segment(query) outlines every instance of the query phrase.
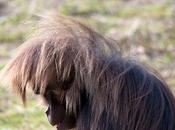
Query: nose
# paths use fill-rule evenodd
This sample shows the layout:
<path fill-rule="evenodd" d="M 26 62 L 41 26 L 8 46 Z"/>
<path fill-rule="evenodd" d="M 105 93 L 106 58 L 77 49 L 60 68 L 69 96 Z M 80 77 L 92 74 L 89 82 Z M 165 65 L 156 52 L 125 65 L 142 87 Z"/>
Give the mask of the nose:
<path fill-rule="evenodd" d="M 47 107 L 46 111 L 45 112 L 45 113 L 48 117 L 49 113 L 49 108 L 51 107 Z"/>
<path fill-rule="evenodd" d="M 63 121 L 65 116 L 65 110 L 64 106 L 60 105 L 56 105 L 58 106 L 48 106 L 48 107 L 45 113 L 46 113 L 47 117 L 49 122 L 52 126 L 57 125 Z"/>
<path fill-rule="evenodd" d="M 48 107 L 46 111 L 47 112 L 45 112 L 49 122 L 52 126 L 56 125 L 56 124 L 53 120 L 51 114 L 52 116 L 50 109 L 50 107 Z"/>

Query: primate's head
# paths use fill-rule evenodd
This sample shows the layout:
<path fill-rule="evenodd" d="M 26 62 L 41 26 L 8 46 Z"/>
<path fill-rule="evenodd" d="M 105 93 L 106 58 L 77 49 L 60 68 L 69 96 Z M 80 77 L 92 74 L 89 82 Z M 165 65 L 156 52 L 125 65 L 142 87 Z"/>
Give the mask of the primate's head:
<path fill-rule="evenodd" d="M 165 82 L 149 69 L 144 67 L 136 62 L 122 56 L 117 48 L 116 42 L 99 34 L 83 24 L 74 19 L 67 17 L 51 15 L 49 18 L 43 18 L 39 24 L 37 34 L 23 44 L 22 44 L 16 57 L 6 65 L 2 72 L 3 78 L 7 78 L 8 83 L 21 95 L 23 102 L 26 102 L 26 88 L 30 86 L 35 94 L 42 96 L 45 101 L 48 105 L 46 112 L 45 112 L 51 125 L 56 126 L 58 130 L 66 130 L 70 129 L 83 130 L 175 130 L 175 101 Z"/>
<path fill-rule="evenodd" d="M 48 105 L 48 110 L 47 108 L 46 114 L 51 125 L 58 126 L 58 129 L 70 129 L 75 127 L 80 112 L 84 105 L 86 101 L 86 91 L 85 87 L 89 87 L 87 91 L 92 91 L 94 85 L 98 84 L 98 79 L 92 78 L 91 80 L 91 76 L 98 76 L 99 67 L 102 67 L 102 62 L 105 62 L 103 58 L 108 56 L 113 53 L 118 53 L 111 44 L 113 41 L 105 38 L 91 29 L 74 19 L 67 17 L 53 15 L 46 18 L 44 18 L 39 22 L 38 27 L 37 33 L 30 39 L 20 46 L 19 52 L 15 58 L 4 68 L 3 72 L 5 77 L 7 77 L 8 81 L 13 88 L 21 95 L 23 102 L 27 101 L 26 100 L 26 87 L 28 86 L 32 88 L 35 94 L 41 95 Z"/>

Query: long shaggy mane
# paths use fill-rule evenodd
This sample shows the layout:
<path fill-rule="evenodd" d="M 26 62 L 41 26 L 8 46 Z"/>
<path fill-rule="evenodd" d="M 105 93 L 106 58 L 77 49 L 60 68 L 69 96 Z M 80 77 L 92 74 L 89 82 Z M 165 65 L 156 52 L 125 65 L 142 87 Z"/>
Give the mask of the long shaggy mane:
<path fill-rule="evenodd" d="M 76 114 L 79 109 L 80 111 L 82 93 L 85 93 L 87 100 L 87 110 L 80 112 L 76 130 L 160 130 L 175 130 L 175 101 L 165 82 L 151 70 L 144 67 L 135 61 L 122 56 L 114 40 L 103 36 L 94 31 L 77 20 L 69 17 L 52 15 L 42 19 L 39 23 L 36 36 L 35 35 L 21 46 L 16 57 L 10 61 L 3 70 L 3 79 L 7 79 L 8 83 L 21 95 L 24 103 L 26 99 L 26 88 L 31 87 L 34 91 L 36 93 L 44 94 L 48 86 L 53 82 L 58 86 L 54 90 L 59 91 L 60 87 L 64 87 L 66 81 L 71 81 L 70 87 L 65 91 L 64 95 L 66 102 L 66 108 L 68 112 L 73 112 Z"/>

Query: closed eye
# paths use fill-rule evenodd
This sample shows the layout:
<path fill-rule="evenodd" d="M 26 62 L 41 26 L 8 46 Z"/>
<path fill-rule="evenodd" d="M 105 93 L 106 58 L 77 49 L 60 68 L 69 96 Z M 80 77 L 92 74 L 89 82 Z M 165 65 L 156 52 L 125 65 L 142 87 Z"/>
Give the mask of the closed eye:
<path fill-rule="evenodd" d="M 56 95 L 51 91 L 43 95 L 43 97 L 46 103 L 52 105 L 50 104 L 59 105 L 60 104 L 58 99 Z"/>

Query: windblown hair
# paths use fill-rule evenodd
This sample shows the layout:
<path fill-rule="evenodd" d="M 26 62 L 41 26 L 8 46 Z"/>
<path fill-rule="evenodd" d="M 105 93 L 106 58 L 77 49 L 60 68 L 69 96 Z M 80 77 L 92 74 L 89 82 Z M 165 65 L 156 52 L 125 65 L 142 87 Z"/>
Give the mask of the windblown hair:
<path fill-rule="evenodd" d="M 22 97 L 22 98 L 25 103 L 25 95 L 27 86 L 31 87 L 34 91 L 36 93 L 44 94 L 48 89 L 52 89 L 57 92 L 60 98 L 64 97 L 66 102 L 66 108 L 68 112 L 73 112 L 78 117 L 76 129 L 79 130 L 175 130 L 175 100 L 173 96 L 165 82 L 151 70 L 133 60 L 122 56 L 114 40 L 102 36 L 83 24 L 72 18 L 60 16 L 52 16 L 48 18 L 45 18 L 40 22 L 37 34 L 34 36 L 21 46 L 18 55 L 3 69 L 3 75 L 7 78 L 10 85 L 14 87 Z M 55 88 L 49 84 L 56 84 Z"/>

